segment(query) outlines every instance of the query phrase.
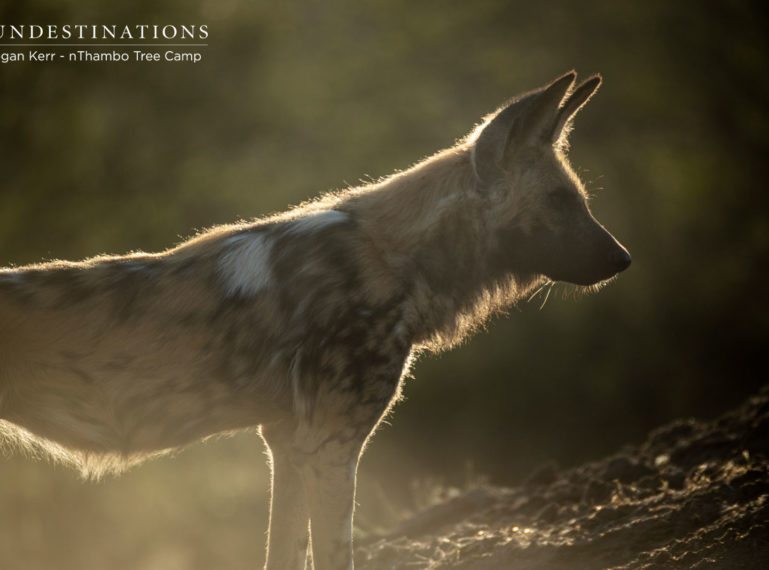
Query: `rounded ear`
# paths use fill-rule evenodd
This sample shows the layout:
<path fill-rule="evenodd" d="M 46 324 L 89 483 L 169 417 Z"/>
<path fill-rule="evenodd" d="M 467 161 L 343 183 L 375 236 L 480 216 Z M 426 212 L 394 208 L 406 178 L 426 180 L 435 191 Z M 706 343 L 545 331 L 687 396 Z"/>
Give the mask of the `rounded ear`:
<path fill-rule="evenodd" d="M 476 176 L 483 184 L 490 184 L 501 176 L 503 167 L 502 160 L 509 146 L 525 142 L 529 143 L 539 138 L 545 139 L 552 133 L 561 103 L 576 79 L 576 73 L 572 70 L 557 79 L 545 87 L 524 95 L 509 102 L 487 117 L 479 129 L 472 152 L 472 162 Z"/>
<path fill-rule="evenodd" d="M 597 91 L 602 82 L 602 78 L 600 74 L 595 74 L 579 85 L 563 104 L 559 111 L 552 131 L 549 136 L 549 141 L 556 144 L 563 135 L 569 132 L 568 126 L 573 118 L 577 113 Z"/>

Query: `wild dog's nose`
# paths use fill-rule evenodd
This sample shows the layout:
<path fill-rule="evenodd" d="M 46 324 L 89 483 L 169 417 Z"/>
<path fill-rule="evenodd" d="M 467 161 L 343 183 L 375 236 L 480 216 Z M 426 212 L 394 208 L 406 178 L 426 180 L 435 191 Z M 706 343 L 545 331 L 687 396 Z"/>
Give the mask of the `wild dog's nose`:
<path fill-rule="evenodd" d="M 612 263 L 614 267 L 616 273 L 621 272 L 628 268 L 631 263 L 631 257 L 628 251 L 622 246 L 618 244 L 614 251 L 612 257 Z"/>

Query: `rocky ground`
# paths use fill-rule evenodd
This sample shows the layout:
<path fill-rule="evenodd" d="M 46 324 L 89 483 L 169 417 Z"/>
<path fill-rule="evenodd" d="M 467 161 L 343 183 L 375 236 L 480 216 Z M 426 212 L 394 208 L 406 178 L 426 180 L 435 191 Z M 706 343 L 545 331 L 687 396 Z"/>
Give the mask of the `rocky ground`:
<path fill-rule="evenodd" d="M 364 570 L 419 569 L 516 570 L 694 568 L 752 569 L 769 568 L 769 385 L 757 395 L 714 421 L 679 420 L 652 432 L 641 446 L 624 448 L 613 456 L 564 471 L 546 466 L 535 472 L 523 486 L 515 488 L 478 487 L 411 517 L 385 536 L 359 540 L 355 567 Z"/>

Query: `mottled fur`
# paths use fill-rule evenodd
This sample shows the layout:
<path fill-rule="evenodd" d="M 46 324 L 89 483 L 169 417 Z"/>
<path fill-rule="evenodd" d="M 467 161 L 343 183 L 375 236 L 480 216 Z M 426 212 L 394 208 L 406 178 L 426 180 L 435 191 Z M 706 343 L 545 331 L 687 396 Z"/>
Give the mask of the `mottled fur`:
<path fill-rule="evenodd" d="M 0 270 L 0 437 L 76 464 L 88 475 L 96 476 L 216 433 L 258 425 L 272 455 L 273 487 L 267 568 L 285 570 L 304 568 L 311 524 L 313 563 L 318 570 L 352 568 L 351 530 L 357 460 L 368 437 L 399 396 L 400 385 L 413 354 L 423 349 L 440 350 L 454 345 L 493 314 L 550 279 L 588 285 L 606 280 L 629 264 L 627 252 L 590 216 L 583 188 L 562 154 L 570 119 L 599 86 L 600 78 L 590 78 L 573 92 L 574 72 L 546 87 L 515 100 L 488 117 L 472 134 L 454 146 L 382 181 L 330 195 L 269 219 L 214 228 L 164 253 L 98 257 L 77 263 L 57 262 Z"/>

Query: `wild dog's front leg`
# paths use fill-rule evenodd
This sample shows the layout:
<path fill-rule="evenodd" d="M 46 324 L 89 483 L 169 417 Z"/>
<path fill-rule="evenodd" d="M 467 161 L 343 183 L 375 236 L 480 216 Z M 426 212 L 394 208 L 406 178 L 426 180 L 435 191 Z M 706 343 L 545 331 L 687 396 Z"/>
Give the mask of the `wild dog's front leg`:
<path fill-rule="evenodd" d="M 353 552 L 352 537 L 357 465 L 365 442 L 396 397 L 402 364 L 395 375 L 372 381 L 368 389 L 327 393 L 318 398 L 313 421 L 308 422 L 297 430 L 297 442 L 305 451 L 301 469 L 310 513 L 312 555 L 315 570 L 353 570 Z"/>
<path fill-rule="evenodd" d="M 350 325 L 329 333 L 315 344 L 325 348 L 306 355 L 300 350 L 292 368 L 295 418 L 298 425 L 293 439 L 296 462 L 303 480 L 310 514 L 311 549 L 315 570 L 351 570 L 353 566 L 352 532 L 358 459 L 367 439 L 398 396 L 400 381 L 409 361 L 410 347 L 407 327 L 398 325 L 400 317 L 397 306 L 388 311 L 382 310 L 377 319 Z"/>
<path fill-rule="evenodd" d="M 309 460 L 303 472 L 307 493 L 311 519 L 312 548 L 315 570 L 353 570 L 352 532 L 357 464 L 365 436 L 355 441 L 344 441 L 333 438 L 324 443 Z"/>
<path fill-rule="evenodd" d="M 309 514 L 304 486 L 301 476 L 291 452 L 290 447 L 286 447 L 281 433 L 273 433 L 263 428 L 262 435 L 270 450 L 272 475 L 270 513 L 265 570 L 304 570 L 306 566 L 309 534 Z"/>

